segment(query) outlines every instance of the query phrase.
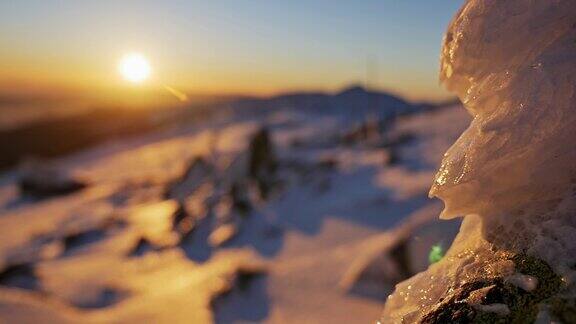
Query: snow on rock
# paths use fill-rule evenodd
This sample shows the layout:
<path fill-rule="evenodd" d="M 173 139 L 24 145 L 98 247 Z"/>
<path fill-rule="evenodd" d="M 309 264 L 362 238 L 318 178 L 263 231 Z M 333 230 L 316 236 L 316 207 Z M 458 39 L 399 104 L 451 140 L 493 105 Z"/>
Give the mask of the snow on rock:
<path fill-rule="evenodd" d="M 208 181 L 209 181 L 214 171 L 212 166 L 202 157 L 195 157 L 192 161 L 182 176 L 178 177 L 173 184 L 169 185 L 165 195 L 168 198 L 173 198 L 180 201 L 188 197 L 203 184 Z"/>
<path fill-rule="evenodd" d="M 21 323 L 40 323 L 57 324 L 78 323 L 82 318 L 76 309 L 56 300 L 48 300 L 44 297 L 25 291 L 0 288 L 0 311 L 2 318 Z"/>
<path fill-rule="evenodd" d="M 234 197 L 230 196 L 227 196 L 222 198 L 214 208 L 214 215 L 216 223 L 212 232 L 208 238 L 208 241 L 211 246 L 216 247 L 220 246 L 231 240 L 238 232 L 242 221 L 241 216 L 235 209 L 235 204 Z"/>
<path fill-rule="evenodd" d="M 570 141 L 576 137 L 575 115 L 576 53 L 574 49 L 576 2 L 568 0 L 546 1 L 525 1 L 469 0 L 453 20 L 446 35 L 442 52 L 441 78 L 444 84 L 458 95 L 473 118 L 469 127 L 446 153 L 429 195 L 441 198 L 446 206 L 441 216 L 448 219 L 466 214 L 459 234 L 444 259 L 423 272 L 400 284 L 387 301 L 381 323 L 397 323 L 493 322 L 497 321 L 530 323 L 534 321 L 542 304 L 547 305 L 553 318 L 574 323 L 574 310 L 576 247 L 574 243 L 576 203 L 574 193 L 576 148 Z M 479 307 L 473 307 L 465 301 L 476 291 L 492 285 L 490 298 Z M 505 281 L 505 278 L 528 278 L 524 276 L 534 277 L 535 288 L 522 280 Z"/>
<path fill-rule="evenodd" d="M 175 217 L 177 216 L 179 206 L 176 201 L 171 200 L 167 200 L 156 203 L 151 203 L 135 207 L 129 212 L 126 218 L 131 224 L 134 229 L 144 238 L 152 244 L 159 247 L 175 245 L 179 239 L 177 233 L 172 231 Z"/>

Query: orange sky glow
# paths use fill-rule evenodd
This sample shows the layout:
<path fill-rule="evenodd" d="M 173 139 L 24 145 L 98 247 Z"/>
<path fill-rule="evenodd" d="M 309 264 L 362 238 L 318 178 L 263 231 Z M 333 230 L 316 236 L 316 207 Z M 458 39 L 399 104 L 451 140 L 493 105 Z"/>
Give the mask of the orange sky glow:
<path fill-rule="evenodd" d="M 239 5 L 232 1 L 210 3 L 195 1 L 187 2 L 121 1 L 104 0 L 99 2 L 79 1 L 64 4 L 53 0 L 0 3 L 0 89 L 4 92 L 48 91 L 47 90 L 94 92 L 160 92 L 167 86 L 191 94 L 235 94 L 265 96 L 291 91 L 336 91 L 351 84 L 363 84 L 368 80 L 371 86 L 403 96 L 411 100 L 443 100 L 451 97 L 437 83 L 439 49 L 444 28 L 460 2 L 443 0 L 436 3 L 419 5 L 386 1 L 357 4 L 336 1 L 327 6 L 323 3 L 276 3 Z M 148 80 L 137 85 L 130 84 L 118 74 L 117 65 L 122 56 L 135 50 L 149 58 L 153 72 Z"/>

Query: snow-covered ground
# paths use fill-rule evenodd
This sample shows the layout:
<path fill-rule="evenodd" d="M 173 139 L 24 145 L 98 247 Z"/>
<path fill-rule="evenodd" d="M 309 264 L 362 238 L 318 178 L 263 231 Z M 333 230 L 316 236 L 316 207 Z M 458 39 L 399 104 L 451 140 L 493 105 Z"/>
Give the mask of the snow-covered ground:
<path fill-rule="evenodd" d="M 356 121 L 341 115 L 281 109 L 245 118 L 216 119 L 201 125 L 185 126 L 107 144 L 53 161 L 56 166 L 88 184 L 87 188 L 68 195 L 36 200 L 19 196 L 17 171 L 7 172 L 0 180 L 0 270 L 0 314 L 0 321 L 30 323 L 88 322 L 201 323 L 217 322 L 320 323 L 353 323 L 372 322 L 379 317 L 384 300 L 382 296 L 350 287 L 362 280 L 362 271 L 403 239 L 408 242 L 404 251 L 413 271 L 423 270 L 427 265 L 427 254 L 433 244 L 449 244 L 457 229 L 457 223 L 435 220 L 442 206 L 426 197 L 441 156 L 470 122 L 466 111 L 457 105 L 399 117 L 374 139 L 344 141 L 342 136 L 371 115 L 358 115 Z M 173 225 L 181 210 L 211 209 L 210 215 L 225 207 L 224 184 L 241 177 L 251 136 L 265 124 L 272 137 L 278 165 L 274 179 L 277 183 L 268 197 L 250 198 L 251 208 L 247 215 L 227 219 L 222 227 L 217 216 L 188 216 L 194 227 L 191 233 L 178 233 Z M 175 184 L 196 157 L 203 157 L 214 176 L 190 192 L 184 202 L 165 193 Z M 214 230 L 224 234 L 230 227 L 234 236 L 222 244 L 215 244 Z M 252 197 L 251 187 L 245 186 L 243 194 Z M 205 202 L 217 199 L 213 206 Z"/>

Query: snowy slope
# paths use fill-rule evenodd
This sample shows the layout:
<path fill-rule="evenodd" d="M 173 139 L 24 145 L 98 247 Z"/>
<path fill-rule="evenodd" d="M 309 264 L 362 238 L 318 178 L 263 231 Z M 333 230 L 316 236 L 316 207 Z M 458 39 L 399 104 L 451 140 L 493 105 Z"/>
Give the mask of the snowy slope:
<path fill-rule="evenodd" d="M 316 323 L 320 322 L 343 323 L 372 321 L 378 318 L 384 300 L 348 292 L 341 284 L 352 265 L 369 250 L 381 248 L 399 232 L 385 232 L 412 216 L 433 221 L 440 207 L 427 199 L 427 190 L 442 154 L 468 124 L 469 118 L 461 107 L 455 106 L 399 117 L 394 124 L 386 123 L 381 134 L 360 139 L 345 135 L 356 132 L 360 121 L 370 119 L 370 113 L 356 113 L 357 121 L 352 122 L 336 111 L 331 114 L 295 109 L 279 109 L 250 117 L 214 119 L 201 125 L 185 126 L 105 145 L 54 161 L 57 166 L 89 184 L 86 189 L 69 195 L 40 200 L 20 197 L 17 186 L 18 171 L 5 173 L 0 182 L 0 278 L 0 320 L 11 322 L 150 322 L 197 323 L 222 322 Z M 247 215 L 234 216 L 235 210 L 227 204 L 229 184 L 244 182 L 247 149 L 252 135 L 264 124 L 272 136 L 278 163 L 273 190 L 269 197 L 254 197 L 252 186 L 244 187 L 252 205 Z M 166 194 L 166 189 L 181 180 L 191 161 L 200 156 L 206 159 L 211 176 L 186 196 L 185 202 Z M 422 256 L 438 236 L 415 236 L 410 258 L 419 261 L 417 269 L 427 266 Z M 195 224 L 192 233 L 177 232 L 174 226 L 181 206 L 194 211 L 208 209 L 188 218 Z M 230 240 L 215 245 L 214 231 L 224 232 L 231 228 L 234 234 Z"/>

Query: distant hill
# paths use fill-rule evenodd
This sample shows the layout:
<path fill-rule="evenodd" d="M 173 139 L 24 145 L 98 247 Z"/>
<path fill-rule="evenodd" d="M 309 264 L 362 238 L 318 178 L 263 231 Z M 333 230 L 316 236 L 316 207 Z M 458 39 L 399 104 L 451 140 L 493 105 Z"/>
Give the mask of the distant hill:
<path fill-rule="evenodd" d="M 361 86 L 354 85 L 335 93 L 309 92 L 299 92 L 284 94 L 268 98 L 246 98 L 230 102 L 230 108 L 237 114 L 245 114 L 249 112 L 260 112 L 268 110 L 278 110 L 282 109 L 294 110 L 307 113 L 338 114 L 349 117 L 362 116 L 368 114 L 382 117 L 386 117 L 417 112 L 425 107 L 432 106 L 432 104 L 412 104 L 401 98 L 387 93 L 374 90 L 369 90 Z"/>

